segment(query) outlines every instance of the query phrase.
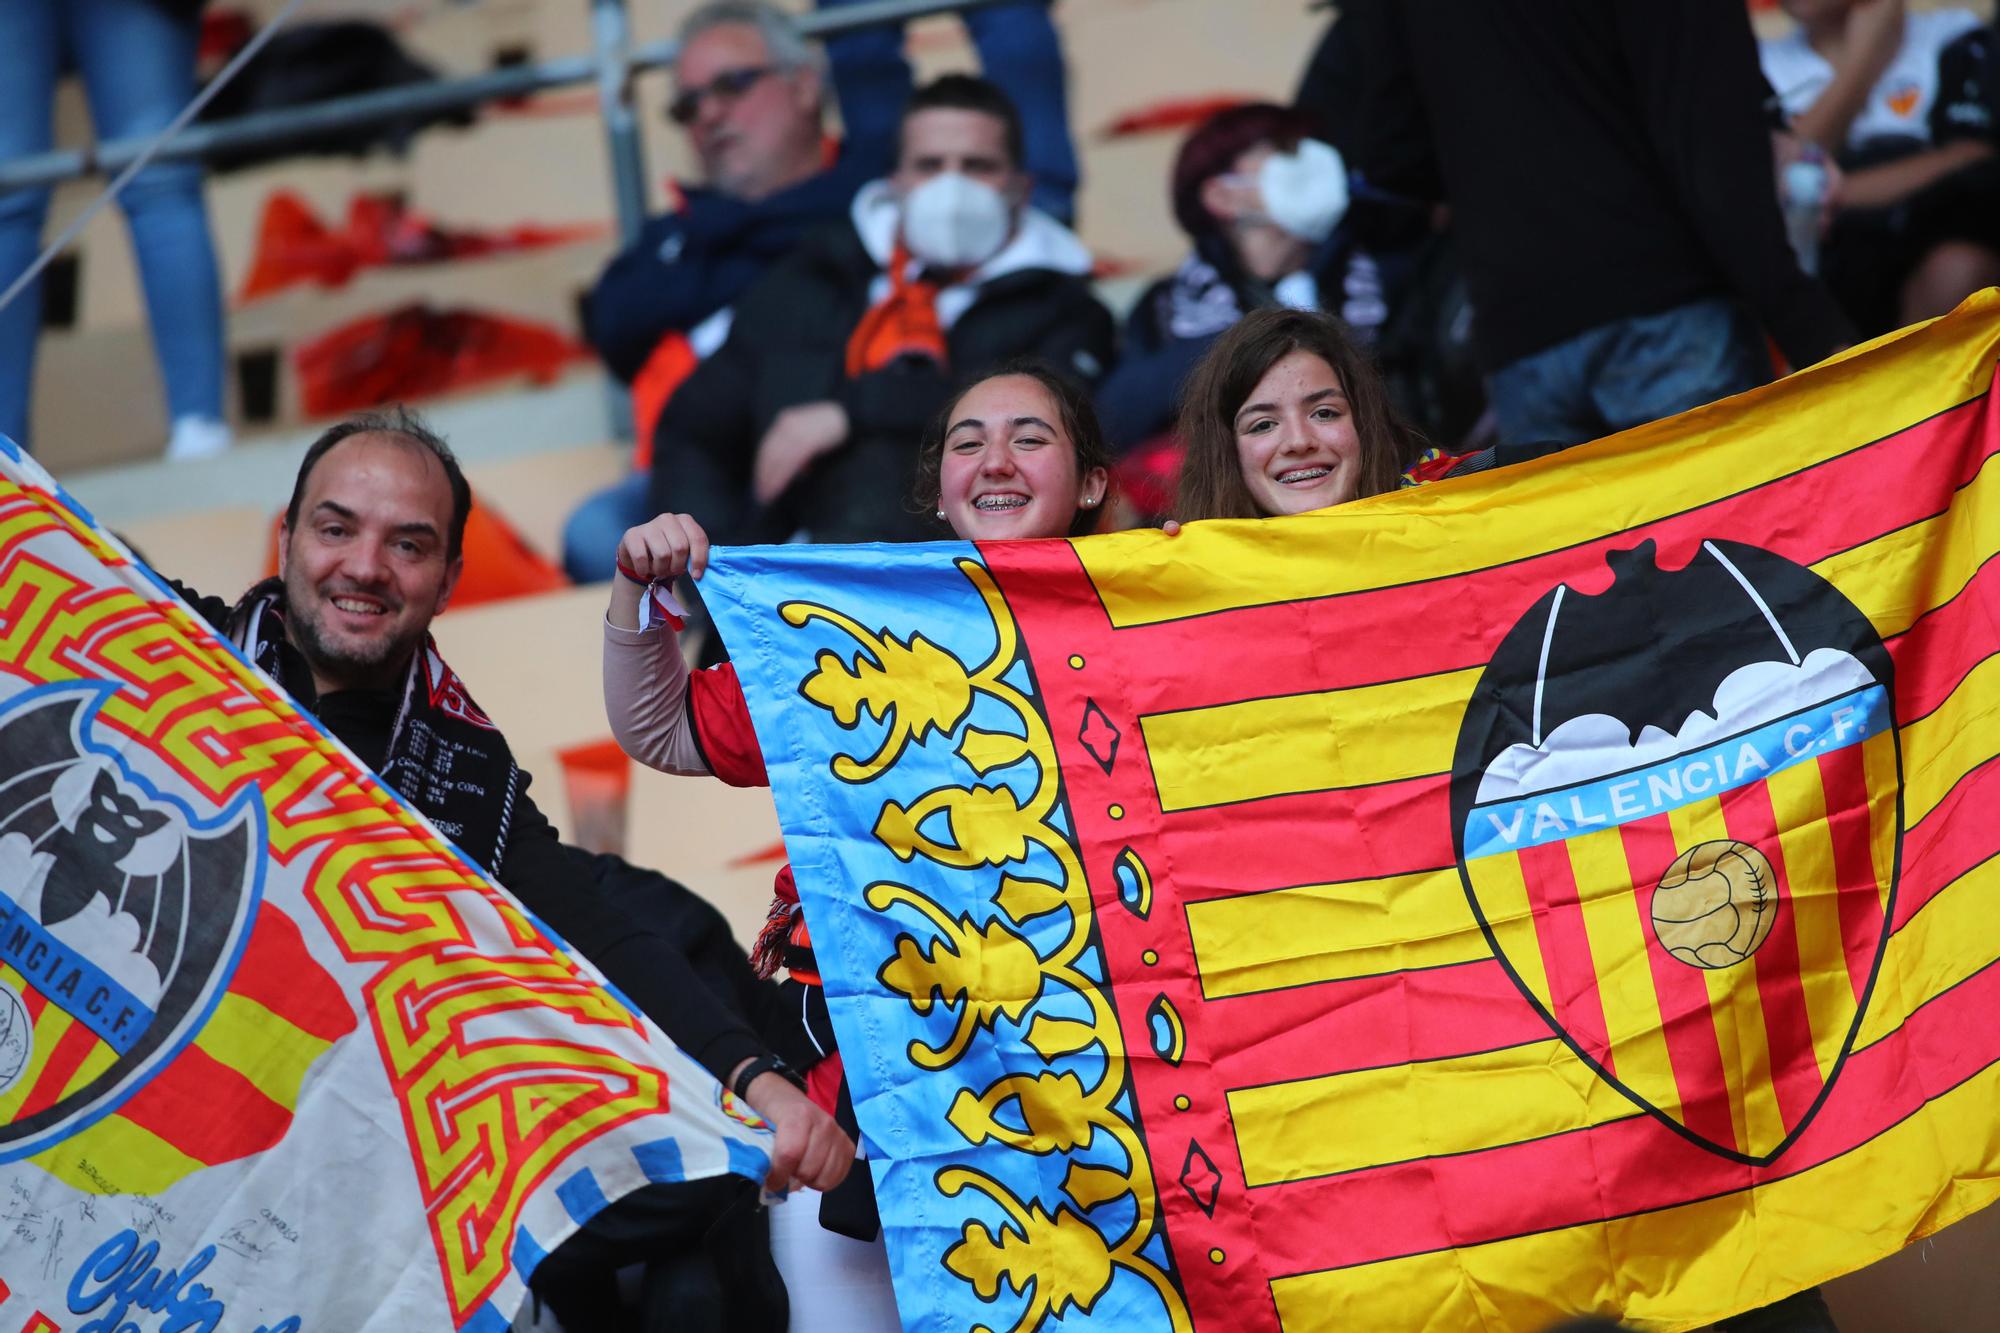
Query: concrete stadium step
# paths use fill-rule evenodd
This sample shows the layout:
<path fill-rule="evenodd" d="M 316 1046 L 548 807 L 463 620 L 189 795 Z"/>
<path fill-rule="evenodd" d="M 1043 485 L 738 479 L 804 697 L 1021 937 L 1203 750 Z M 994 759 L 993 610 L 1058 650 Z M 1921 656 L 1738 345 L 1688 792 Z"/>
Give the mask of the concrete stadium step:
<path fill-rule="evenodd" d="M 492 316 L 529 321 L 580 342 L 576 304 L 611 252 L 609 240 L 589 240 L 547 249 L 452 262 L 365 270 L 344 287 L 333 291 L 303 285 L 231 311 L 226 328 L 225 409 L 229 418 L 245 430 L 245 380 L 261 362 L 268 376 L 269 416 L 246 427 L 252 431 L 307 424 L 293 353 L 304 342 L 369 315 L 383 314 L 409 303 L 425 302 L 438 309 L 469 308 Z M 36 367 L 33 437 L 36 449 L 58 470 L 141 462 L 157 456 L 168 430 L 150 334 L 141 323 L 121 327 L 49 332 L 42 340 Z M 474 393 L 492 393 L 491 385 L 471 388 Z"/>
<path fill-rule="evenodd" d="M 476 485 L 491 476 L 504 491 L 513 473 L 502 466 L 548 455 L 548 475 L 532 475 L 521 491 L 546 488 L 545 509 L 561 503 L 556 491 L 581 496 L 620 470 L 623 452 L 604 442 L 612 438 L 609 381 L 596 369 L 581 369 L 548 386 L 456 396 L 420 406 L 426 418 L 453 447 Z M 141 530 L 146 523 L 233 508 L 260 508 L 273 513 L 288 497 L 300 455 L 321 429 L 315 425 L 251 437 L 218 457 L 170 463 L 160 460 L 88 471 L 69 468 L 45 451 L 38 456 L 100 520 L 115 528 Z M 581 463 L 594 449 L 598 461 Z"/>

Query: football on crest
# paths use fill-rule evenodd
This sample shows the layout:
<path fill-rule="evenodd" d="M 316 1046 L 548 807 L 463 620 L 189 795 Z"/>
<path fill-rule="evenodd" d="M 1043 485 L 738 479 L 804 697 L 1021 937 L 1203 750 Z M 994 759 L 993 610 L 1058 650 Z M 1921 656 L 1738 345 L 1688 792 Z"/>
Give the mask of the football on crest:
<path fill-rule="evenodd" d="M 1679 856 L 1662 876 L 1652 899 L 1651 915 L 1655 936 L 1677 961 L 1709 971 L 1733 966 L 1753 955 L 1769 936 L 1778 907 L 1777 878 L 1767 858 L 1754 846 L 1733 839 L 1701 842 Z"/>

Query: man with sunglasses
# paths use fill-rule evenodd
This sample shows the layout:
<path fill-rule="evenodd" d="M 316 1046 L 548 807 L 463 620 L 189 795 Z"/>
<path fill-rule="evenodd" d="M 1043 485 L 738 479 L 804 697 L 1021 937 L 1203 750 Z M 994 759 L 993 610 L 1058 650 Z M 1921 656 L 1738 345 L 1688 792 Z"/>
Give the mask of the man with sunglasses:
<path fill-rule="evenodd" d="M 686 130 L 705 183 L 680 188 L 672 210 L 648 222 L 636 241 L 612 260 L 585 301 L 585 332 L 612 372 L 633 386 L 641 470 L 583 503 L 565 530 L 565 566 L 580 583 L 613 577 L 608 555 L 625 529 L 646 519 L 645 457 L 654 422 L 668 398 L 700 361 L 725 341 L 735 300 L 770 264 L 789 253 L 809 228 L 844 217 L 859 187 L 892 166 L 893 139 L 864 143 L 851 135 L 833 156 L 821 121 L 826 92 L 825 61 L 786 15 L 761 0 L 721 0 L 694 10 L 681 26 L 668 119 Z"/>

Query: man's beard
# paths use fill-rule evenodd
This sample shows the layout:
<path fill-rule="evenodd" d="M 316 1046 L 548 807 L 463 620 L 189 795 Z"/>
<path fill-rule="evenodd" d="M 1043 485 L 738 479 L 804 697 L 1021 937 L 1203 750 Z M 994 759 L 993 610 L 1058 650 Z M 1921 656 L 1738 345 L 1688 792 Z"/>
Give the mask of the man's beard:
<path fill-rule="evenodd" d="M 385 637 L 368 640 L 358 645 L 333 643 L 325 632 L 317 604 L 302 608 L 294 598 L 286 622 L 287 635 L 318 677 L 346 688 L 386 688 L 395 684 L 394 677 L 413 652 L 422 630 L 397 638 Z"/>

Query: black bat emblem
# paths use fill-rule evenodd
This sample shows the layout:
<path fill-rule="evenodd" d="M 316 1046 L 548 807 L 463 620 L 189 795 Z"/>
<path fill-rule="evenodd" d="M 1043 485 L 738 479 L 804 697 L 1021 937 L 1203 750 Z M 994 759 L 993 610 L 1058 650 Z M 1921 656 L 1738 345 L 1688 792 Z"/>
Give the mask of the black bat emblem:
<path fill-rule="evenodd" d="M 105 891 L 120 872 L 120 864 L 133 853 L 139 840 L 156 834 L 170 823 L 167 813 L 143 808 L 138 800 L 121 790 L 116 775 L 102 768 L 94 774 L 87 804 L 74 817 L 74 827 L 59 827 L 41 849 L 54 860 L 42 892 L 40 918 L 45 925 L 56 925 L 80 912 L 94 894 Z"/>
<path fill-rule="evenodd" d="M 78 745 L 79 727 L 91 698 L 74 693 L 0 717 L 0 755 L 17 776 L 0 784 L 0 838 L 24 837 L 33 860 L 29 883 L 0 885 L 0 892 L 21 901 L 40 877 L 39 921 L 53 928 L 82 912 L 94 897 L 104 897 L 111 912 L 131 916 L 140 928 L 138 949 L 157 970 L 164 992 L 174 974 L 191 965 L 204 974 L 214 962 L 215 931 L 204 929 L 202 905 L 206 883 L 240 884 L 250 832 L 241 826 L 215 831 L 192 830 L 169 805 L 151 800 L 124 776 L 114 758 Z M 226 934 L 231 911 L 215 924 Z"/>
<path fill-rule="evenodd" d="M 49 1128 L 108 1094 L 148 1064 L 208 1001 L 249 921 L 262 806 L 240 797 L 223 819 L 199 819 L 188 805 L 159 793 L 114 750 L 87 741 L 103 687 L 80 685 L 39 690 L 11 701 L 0 715 L 0 956 L 51 1002 L 93 1022 L 122 1054 L 97 1080 L 37 1114 L 0 1128 L 0 1146 Z"/>
<path fill-rule="evenodd" d="M 1695 712 L 1712 714 L 1717 687 L 1740 667 L 1827 647 L 1854 655 L 1885 685 L 1892 679 L 1892 662 L 1868 620 L 1817 575 L 1763 549 L 1727 540 L 1709 540 L 1682 570 L 1660 570 L 1655 544 L 1649 540 L 1606 557 L 1616 578 L 1606 592 L 1566 596 L 1558 623 L 1550 627 L 1552 590 L 1524 617 L 1497 649 L 1481 690 L 1489 703 L 1475 710 L 1478 724 L 1463 732 L 1457 772 L 1477 774 L 1497 755 L 1516 743 L 1534 744 L 1565 721 L 1600 713 L 1626 722 L 1634 739 L 1648 725 L 1676 735 Z"/>

